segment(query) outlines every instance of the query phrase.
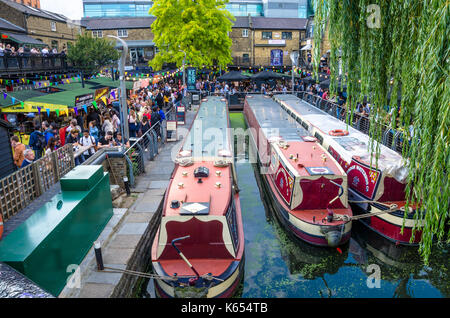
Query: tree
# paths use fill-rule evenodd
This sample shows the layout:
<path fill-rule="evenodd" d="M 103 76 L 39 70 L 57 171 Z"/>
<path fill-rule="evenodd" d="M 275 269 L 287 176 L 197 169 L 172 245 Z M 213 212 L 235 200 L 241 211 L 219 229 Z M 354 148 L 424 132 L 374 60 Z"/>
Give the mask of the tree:
<path fill-rule="evenodd" d="M 100 38 L 93 38 L 89 33 L 78 37 L 76 43 L 68 46 L 68 60 L 73 63 L 74 67 L 80 70 L 83 74 L 82 78 L 85 76 L 91 76 L 97 74 L 105 66 L 119 59 L 120 55 L 119 51 L 115 47 L 115 42 L 112 40 Z"/>
<path fill-rule="evenodd" d="M 155 57 L 149 64 L 155 69 L 160 69 L 164 63 L 176 63 L 178 67 L 182 65 L 184 59 L 195 67 L 218 65 L 224 67 L 231 62 L 231 40 L 228 35 L 231 30 L 233 16 L 224 8 L 228 0 L 155 0 L 149 12 L 157 18 L 151 27 L 154 35 L 154 41 L 159 50 Z"/>
<path fill-rule="evenodd" d="M 421 245 L 419 250 L 426 264 L 430 256 L 433 240 L 450 242 L 449 222 L 450 192 L 449 172 L 450 168 L 450 82 L 449 43 L 450 25 L 449 2 L 440 0 L 393 0 L 389 1 L 355 0 L 315 0 L 316 11 L 314 24 L 316 29 L 314 40 L 316 47 L 320 45 L 322 32 L 328 22 L 331 47 L 330 57 L 332 85 L 329 90 L 334 90 L 339 72 L 339 64 L 338 51 L 341 56 L 342 68 L 348 82 L 347 90 L 350 114 L 347 122 L 351 122 L 357 100 L 362 100 L 363 96 L 371 96 L 370 133 L 372 140 L 370 147 L 372 153 L 379 157 L 379 144 L 373 141 L 381 141 L 383 125 L 404 132 L 403 153 L 409 172 L 407 183 L 407 205 L 418 206 L 423 213 L 415 213 L 415 218 L 424 222 Z M 392 118 L 388 119 L 384 108 L 388 105 L 396 109 L 396 97 L 388 103 L 390 92 L 399 92 L 400 100 L 400 112 L 394 111 Z M 319 59 L 321 55 L 316 55 L 314 59 Z"/>

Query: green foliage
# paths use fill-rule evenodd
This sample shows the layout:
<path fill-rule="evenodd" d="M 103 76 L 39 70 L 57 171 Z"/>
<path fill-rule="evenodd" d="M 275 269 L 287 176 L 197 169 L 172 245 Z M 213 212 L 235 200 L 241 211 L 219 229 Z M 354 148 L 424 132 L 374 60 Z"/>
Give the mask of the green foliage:
<path fill-rule="evenodd" d="M 75 44 L 68 46 L 68 60 L 73 63 L 75 67 L 83 72 L 85 76 L 89 76 L 97 74 L 103 67 L 119 59 L 120 53 L 115 47 L 115 40 L 112 40 L 100 38 L 94 38 L 89 34 L 79 36 Z"/>
<path fill-rule="evenodd" d="M 159 50 L 155 57 L 149 64 L 155 69 L 160 69 L 164 63 L 176 63 L 178 67 L 182 66 L 186 54 L 186 63 L 196 67 L 217 65 L 224 67 L 231 62 L 231 40 L 228 35 L 231 30 L 233 16 L 225 9 L 225 5 L 229 0 L 155 0 L 150 13 L 158 18 L 151 26 L 154 37 L 154 41 Z"/>
<path fill-rule="evenodd" d="M 372 106 L 370 117 L 370 150 L 377 160 L 380 154 L 379 142 L 382 138 L 382 128 L 387 126 L 404 132 L 403 156 L 409 169 L 407 184 L 407 205 L 419 206 L 424 213 L 415 213 L 417 224 L 424 223 L 421 245 L 419 250 L 426 264 L 430 255 L 433 240 L 450 242 L 450 233 L 448 233 L 450 192 L 449 178 L 450 158 L 450 83 L 449 76 L 450 66 L 449 59 L 450 17 L 449 2 L 440 0 L 393 0 L 389 1 L 377 0 L 315 0 L 316 10 L 315 25 L 323 26 L 328 20 L 331 49 L 331 80 L 330 91 L 335 92 L 335 82 L 338 75 L 339 51 L 342 55 L 342 68 L 348 82 L 348 108 L 353 115 L 357 100 L 362 101 L 363 96 L 368 96 Z M 391 117 L 386 116 L 386 107 L 397 108 L 397 92 L 401 97 L 401 105 L 400 112 L 394 111 Z M 319 29 L 314 35 L 315 46 L 321 41 L 321 35 Z M 379 18 L 379 27 L 370 23 L 374 17 Z M 372 9 L 374 4 L 378 6 L 379 16 Z M 319 59 L 321 54 L 315 54 L 315 59 Z M 410 134 L 410 125 L 414 133 Z"/>

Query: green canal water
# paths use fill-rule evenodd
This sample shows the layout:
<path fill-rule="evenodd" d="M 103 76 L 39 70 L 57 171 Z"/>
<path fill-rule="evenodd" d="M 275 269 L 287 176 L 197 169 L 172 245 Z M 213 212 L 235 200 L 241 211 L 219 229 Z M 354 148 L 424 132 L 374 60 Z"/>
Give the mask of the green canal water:
<path fill-rule="evenodd" d="M 353 224 L 351 241 L 339 249 L 314 247 L 295 238 L 281 226 L 272 209 L 256 166 L 250 162 L 244 152 L 236 157 L 236 163 L 245 237 L 245 268 L 244 277 L 236 298 L 412 298 L 433 298 L 450 297 L 449 261 L 448 246 L 435 246 L 429 265 L 425 266 L 418 255 L 417 248 L 407 248 L 400 246 L 395 246 L 357 222 Z M 243 113 L 232 113 L 230 116 L 232 128 L 246 128 Z M 144 285 L 144 298 L 153 295 L 153 281 Z M 378 272 L 380 280 L 374 279 Z"/>

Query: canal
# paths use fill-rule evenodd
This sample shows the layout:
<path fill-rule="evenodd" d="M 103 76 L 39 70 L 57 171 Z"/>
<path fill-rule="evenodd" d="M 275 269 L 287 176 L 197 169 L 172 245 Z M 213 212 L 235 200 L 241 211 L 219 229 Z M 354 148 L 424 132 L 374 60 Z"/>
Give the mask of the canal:
<path fill-rule="evenodd" d="M 353 223 L 352 236 L 349 243 L 339 248 L 317 248 L 300 241 L 288 233 L 281 226 L 272 210 L 256 165 L 249 162 L 247 152 L 237 151 L 236 163 L 245 237 L 245 273 L 240 289 L 234 297 L 243 298 L 411 298 L 437 298 L 450 296 L 448 246 L 436 246 L 430 259 L 429 265 L 425 266 L 418 255 L 417 248 L 408 248 L 392 244 L 357 222 Z M 243 113 L 230 113 L 232 128 L 246 128 Z M 142 297 L 154 297 L 153 281 L 143 283 Z M 248 149 L 248 146 L 237 145 L 238 149 Z"/>

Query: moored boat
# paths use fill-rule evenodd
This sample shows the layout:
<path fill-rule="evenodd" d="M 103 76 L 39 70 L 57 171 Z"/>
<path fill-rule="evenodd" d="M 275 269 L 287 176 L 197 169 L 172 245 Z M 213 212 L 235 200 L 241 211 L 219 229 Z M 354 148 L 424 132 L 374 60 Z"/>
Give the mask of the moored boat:
<path fill-rule="evenodd" d="M 245 98 L 244 114 L 250 131 L 249 135 L 252 143 L 257 152 L 258 165 L 261 176 L 269 191 L 277 216 L 283 225 L 297 237 L 311 244 L 318 246 L 330 246 L 334 247 L 346 243 L 351 236 L 352 212 L 347 201 L 347 177 L 344 171 L 332 156 L 302 127 L 295 121 L 271 99 L 260 95 Z"/>
<path fill-rule="evenodd" d="M 209 97 L 200 107 L 192 126 L 176 159 L 176 163 L 164 201 L 161 223 L 152 246 L 152 264 L 154 272 L 159 278 L 154 281 L 158 297 L 231 297 L 237 289 L 243 276 L 244 260 L 244 236 L 237 182 L 234 170 L 230 139 L 229 116 L 226 102 L 218 97 Z"/>
<path fill-rule="evenodd" d="M 347 127 L 345 123 L 292 95 L 282 95 L 273 97 L 292 118 L 302 124 L 312 135 L 316 137 L 327 150 L 339 163 L 347 173 L 349 182 L 349 201 L 358 207 L 357 211 L 365 215 L 360 220 L 364 224 L 377 233 L 397 244 L 410 245 L 417 245 L 421 239 L 420 224 L 413 218 L 416 211 L 413 207 L 409 207 L 405 213 L 406 199 L 405 201 L 406 180 L 408 172 L 406 165 L 401 155 L 385 146 L 380 144 L 380 155 L 377 168 L 375 167 L 376 159 L 369 154 L 368 147 L 370 141 L 369 136 L 351 127 Z M 414 226 L 418 229 L 411 241 Z"/>

